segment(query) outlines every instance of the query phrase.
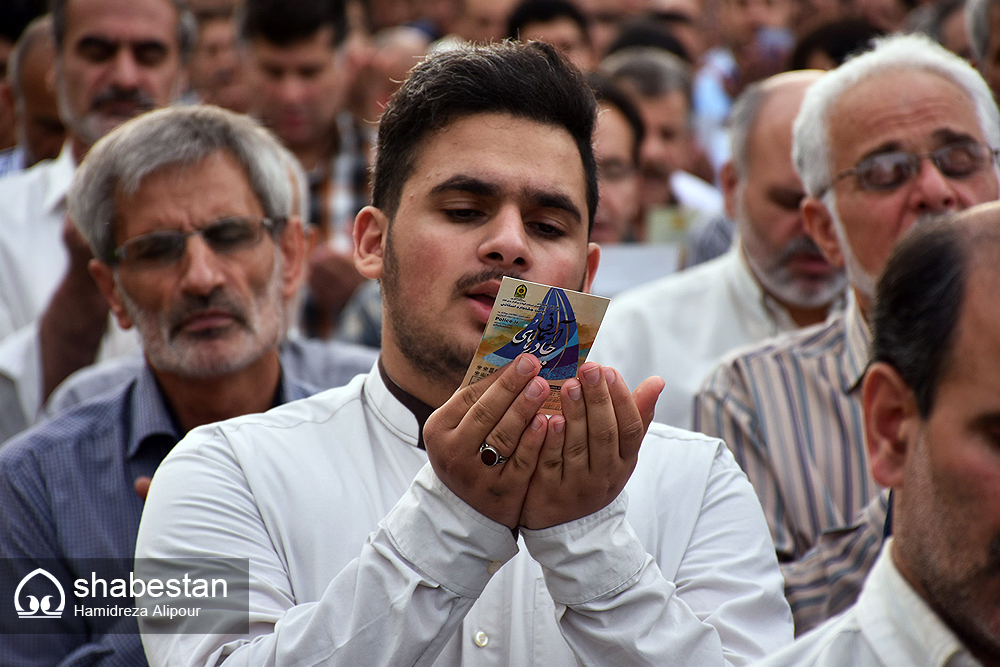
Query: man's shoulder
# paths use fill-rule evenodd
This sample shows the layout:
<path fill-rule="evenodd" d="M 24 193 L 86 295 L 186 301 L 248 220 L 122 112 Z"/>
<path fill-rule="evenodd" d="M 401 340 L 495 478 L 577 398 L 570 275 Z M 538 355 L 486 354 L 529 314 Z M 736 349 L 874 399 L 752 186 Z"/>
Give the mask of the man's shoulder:
<path fill-rule="evenodd" d="M 363 387 L 366 375 L 358 375 L 346 385 L 329 389 L 298 400 L 291 401 L 262 413 L 254 413 L 199 427 L 189 432 L 170 454 L 188 452 L 205 447 L 223 447 L 232 451 L 252 451 L 278 442 L 287 444 L 290 438 L 296 438 L 296 444 L 303 446 L 320 440 L 306 436 L 312 431 L 325 433 L 335 428 L 349 434 L 363 429 Z"/>
<path fill-rule="evenodd" d="M 108 449 L 122 444 L 111 434 L 121 422 L 123 406 L 128 394 L 128 387 L 121 387 L 117 391 L 109 392 L 78 404 L 55 416 L 36 425 L 17 435 L 0 448 L 0 471 L 7 472 L 22 468 L 32 462 L 41 467 L 49 465 L 67 465 L 81 455 L 94 458 L 104 456 Z"/>
<path fill-rule="evenodd" d="M 26 170 L 7 174 L 0 179 L 0 202 L 4 202 L 0 209 L 0 239 L 9 233 L 11 225 L 24 226 L 38 224 L 37 216 L 33 214 L 42 209 L 49 194 L 61 179 L 61 171 L 54 160 L 45 160 Z"/>
<path fill-rule="evenodd" d="M 838 667 L 849 665 L 882 664 L 875 658 L 875 654 L 862 629 L 852 607 L 840 615 L 798 638 L 793 644 L 770 655 L 761 661 L 754 663 L 753 667 L 785 667 L 792 664 L 801 667 Z"/>
<path fill-rule="evenodd" d="M 719 283 L 727 268 L 730 260 L 727 254 L 687 269 L 676 272 L 645 284 L 630 289 L 615 297 L 609 306 L 609 314 L 652 317 L 665 312 L 673 313 L 678 306 L 699 308 L 703 305 L 707 306 L 706 292 Z"/>
<path fill-rule="evenodd" d="M 846 331 L 845 322 L 843 314 L 838 314 L 826 322 L 778 335 L 759 343 L 736 349 L 725 356 L 715 371 L 719 372 L 793 362 L 806 362 L 811 359 L 838 353 L 843 350 Z"/>
<path fill-rule="evenodd" d="M 682 477 L 686 475 L 685 468 L 710 466 L 720 451 L 725 450 L 725 445 L 719 438 L 653 421 L 648 429 L 640 450 L 640 464 L 642 468 L 667 468 Z"/>

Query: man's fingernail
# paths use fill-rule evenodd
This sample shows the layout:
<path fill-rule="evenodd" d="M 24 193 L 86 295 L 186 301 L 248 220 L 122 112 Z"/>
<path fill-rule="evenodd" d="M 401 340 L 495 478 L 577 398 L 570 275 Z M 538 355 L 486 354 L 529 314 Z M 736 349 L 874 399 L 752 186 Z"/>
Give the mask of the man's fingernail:
<path fill-rule="evenodd" d="M 582 395 L 582 389 L 580 384 L 578 381 L 571 384 L 568 383 L 568 394 L 571 399 L 575 401 L 580 399 Z"/>
<path fill-rule="evenodd" d="M 596 364 L 588 368 L 580 369 L 582 370 L 582 374 L 589 384 L 596 385 L 600 379 L 600 367 Z"/>
<path fill-rule="evenodd" d="M 558 416 L 554 416 L 551 421 L 552 429 L 558 434 L 563 432 L 565 428 L 566 421 L 564 417 Z"/>
<path fill-rule="evenodd" d="M 611 385 L 615 382 L 617 378 L 617 374 L 614 369 L 610 368 L 604 368 L 604 374 L 607 385 Z"/>
<path fill-rule="evenodd" d="M 516 365 L 516 369 L 519 373 L 527 375 L 533 370 L 533 365 L 529 359 L 530 358 L 526 355 L 519 358 Z"/>
<path fill-rule="evenodd" d="M 529 399 L 533 400 L 541 396 L 548 388 L 548 386 L 546 382 L 540 378 L 536 377 L 531 380 L 527 386 L 525 392 L 525 396 Z"/>
<path fill-rule="evenodd" d="M 543 423 L 543 418 L 539 415 L 537 413 L 530 423 L 530 428 L 535 431 L 538 431 L 542 427 Z"/>

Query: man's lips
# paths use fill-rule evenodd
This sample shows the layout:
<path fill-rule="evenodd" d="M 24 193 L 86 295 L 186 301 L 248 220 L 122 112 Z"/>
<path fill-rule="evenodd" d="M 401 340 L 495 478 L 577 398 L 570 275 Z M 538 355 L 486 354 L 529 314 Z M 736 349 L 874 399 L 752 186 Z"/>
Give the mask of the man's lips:
<path fill-rule="evenodd" d="M 476 319 L 480 320 L 485 324 L 489 319 L 500 284 L 498 281 L 490 281 L 473 288 L 465 293 L 473 309 Z"/>
<path fill-rule="evenodd" d="M 205 310 L 190 314 L 181 321 L 178 325 L 174 327 L 174 332 L 200 333 L 223 328 L 230 326 L 237 321 L 237 317 L 233 314 L 227 311 L 221 310 Z"/>
<path fill-rule="evenodd" d="M 823 255 L 812 253 L 801 253 L 793 256 L 789 263 L 797 270 L 805 273 L 814 274 L 829 274 L 832 268 Z"/>

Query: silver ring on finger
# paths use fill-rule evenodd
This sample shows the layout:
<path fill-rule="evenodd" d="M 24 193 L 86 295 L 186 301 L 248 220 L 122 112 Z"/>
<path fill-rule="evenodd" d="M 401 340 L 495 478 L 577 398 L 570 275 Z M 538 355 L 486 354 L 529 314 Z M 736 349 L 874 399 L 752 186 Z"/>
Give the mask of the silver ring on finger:
<path fill-rule="evenodd" d="M 508 461 L 508 457 L 501 455 L 499 451 L 491 445 L 484 441 L 479 448 L 479 454 L 482 461 L 486 466 L 491 467 L 502 464 Z"/>

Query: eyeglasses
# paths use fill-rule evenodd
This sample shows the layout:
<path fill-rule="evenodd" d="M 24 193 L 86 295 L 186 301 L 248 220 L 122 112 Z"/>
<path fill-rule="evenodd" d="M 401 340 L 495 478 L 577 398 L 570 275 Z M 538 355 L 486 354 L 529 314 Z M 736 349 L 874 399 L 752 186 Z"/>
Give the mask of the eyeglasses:
<path fill-rule="evenodd" d="M 949 178 L 959 179 L 967 177 L 991 165 L 997 158 L 999 151 L 983 143 L 971 141 L 963 141 L 949 144 L 929 153 L 919 154 L 906 151 L 891 151 L 872 155 L 863 159 L 853 168 L 839 173 L 834 180 L 833 184 L 850 175 L 856 175 L 860 186 L 864 189 L 875 191 L 890 191 L 902 185 L 914 177 L 919 171 L 923 158 L 928 158 L 943 175 Z"/>
<path fill-rule="evenodd" d="M 274 233 L 285 223 L 283 219 L 240 217 L 226 217 L 218 220 L 192 232 L 170 231 L 156 231 L 133 238 L 114 250 L 112 254 L 113 263 L 126 263 L 141 268 L 171 265 L 184 255 L 188 238 L 199 234 L 214 253 L 221 255 L 233 254 L 257 246 L 266 232 Z"/>

